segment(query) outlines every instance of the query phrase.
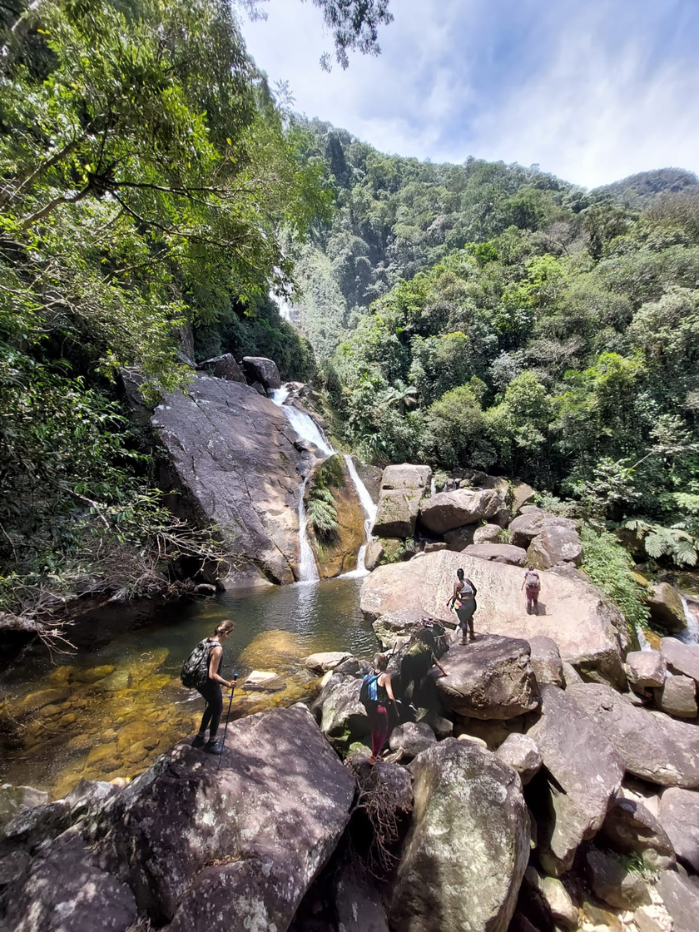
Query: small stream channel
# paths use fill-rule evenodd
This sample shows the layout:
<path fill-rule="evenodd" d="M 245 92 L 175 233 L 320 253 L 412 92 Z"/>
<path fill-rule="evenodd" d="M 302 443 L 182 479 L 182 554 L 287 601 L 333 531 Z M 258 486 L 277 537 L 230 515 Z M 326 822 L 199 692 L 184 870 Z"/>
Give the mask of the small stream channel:
<path fill-rule="evenodd" d="M 225 618 L 233 618 L 237 627 L 225 650 L 225 674 L 241 673 L 232 718 L 278 705 L 287 705 L 314 694 L 318 681 L 305 671 L 299 659 L 318 651 L 344 650 L 360 656 L 371 656 L 377 645 L 370 624 L 364 620 L 359 607 L 360 578 L 342 578 L 325 582 L 231 592 L 210 601 L 169 604 L 158 609 L 146 619 L 134 619 L 134 610 L 122 607 L 93 615 L 88 622 L 81 622 L 81 637 L 87 644 L 103 635 L 98 647 L 81 646 L 78 653 L 50 656 L 42 646 L 26 652 L 0 676 L 0 782 L 34 785 L 61 797 L 82 778 L 101 779 L 132 777 L 146 768 L 161 752 L 197 727 L 204 700 L 180 685 L 179 676 L 182 663 L 195 644 Z M 278 672 L 285 687 L 276 693 L 247 692 L 241 688 L 245 675 L 253 669 Z M 125 626 L 115 634 L 114 620 L 122 611 Z"/>

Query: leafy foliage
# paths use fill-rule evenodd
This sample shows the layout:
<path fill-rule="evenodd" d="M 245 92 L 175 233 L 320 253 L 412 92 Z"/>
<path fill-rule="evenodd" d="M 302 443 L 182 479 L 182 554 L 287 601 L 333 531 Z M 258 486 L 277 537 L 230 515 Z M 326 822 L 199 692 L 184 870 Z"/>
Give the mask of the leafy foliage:
<path fill-rule="evenodd" d="M 610 599 L 622 612 L 628 624 L 630 637 L 636 639 L 635 626 L 648 627 L 650 615 L 642 588 L 632 574 L 634 563 L 614 535 L 607 531 L 594 528 L 586 523 L 581 529 L 581 538 L 584 549 L 584 561 L 582 567 L 590 578 Z"/>

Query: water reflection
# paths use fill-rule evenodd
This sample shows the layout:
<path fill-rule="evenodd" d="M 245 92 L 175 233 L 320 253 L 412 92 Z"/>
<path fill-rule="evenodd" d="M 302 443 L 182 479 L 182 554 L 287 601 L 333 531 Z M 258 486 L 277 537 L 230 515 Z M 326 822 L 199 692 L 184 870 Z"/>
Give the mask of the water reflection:
<path fill-rule="evenodd" d="M 225 594 L 213 601 L 163 607 L 145 624 L 141 623 L 92 649 L 60 658 L 53 665 L 45 652 L 35 650 L 4 673 L 0 682 L 0 781 L 44 787 L 62 796 L 83 776 L 95 779 L 132 776 L 146 768 L 153 758 L 197 725 L 203 703 L 196 694 L 183 689 L 178 681 L 181 665 L 197 641 L 210 633 L 223 618 L 232 618 L 237 626 L 225 649 L 225 672 L 240 671 L 242 680 L 252 668 L 279 672 L 286 688 L 273 694 L 246 693 L 239 687 L 234 704 L 234 715 L 249 714 L 272 705 L 289 704 L 313 693 L 315 682 L 298 660 L 315 651 L 343 650 L 369 657 L 377 646 L 372 630 L 359 611 L 360 579 L 338 579 L 321 582 Z M 100 628 L 100 616 L 95 616 L 90 623 Z"/>

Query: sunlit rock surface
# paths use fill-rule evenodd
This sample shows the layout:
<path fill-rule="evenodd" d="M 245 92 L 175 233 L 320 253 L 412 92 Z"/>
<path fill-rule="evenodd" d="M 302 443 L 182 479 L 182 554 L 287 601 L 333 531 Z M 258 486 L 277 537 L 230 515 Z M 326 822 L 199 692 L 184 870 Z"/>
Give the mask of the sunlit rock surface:
<path fill-rule="evenodd" d="M 619 612 L 604 599 L 603 594 L 575 572 L 542 571 L 538 615 L 528 615 L 522 585 L 522 569 L 445 551 L 418 558 L 407 563 L 379 567 L 364 581 L 361 597 L 362 612 L 374 618 L 403 609 L 411 609 L 453 623 L 457 620 L 446 605 L 453 591 L 457 568 L 461 567 L 477 588 L 477 609 L 474 620 L 476 634 L 487 633 L 526 639 L 539 635 L 551 638 L 557 645 L 562 659 L 578 667 L 598 669 L 614 682 L 625 683 L 621 652 L 627 641 L 625 625 Z"/>

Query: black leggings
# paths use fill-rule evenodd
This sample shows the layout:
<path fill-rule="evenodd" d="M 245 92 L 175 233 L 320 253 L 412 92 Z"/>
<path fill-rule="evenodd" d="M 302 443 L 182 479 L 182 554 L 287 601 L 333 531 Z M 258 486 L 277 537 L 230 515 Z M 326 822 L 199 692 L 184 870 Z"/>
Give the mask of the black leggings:
<path fill-rule="evenodd" d="M 205 687 L 197 689 L 206 701 L 206 705 L 198 732 L 202 733 L 210 726 L 210 740 L 215 738 L 219 725 L 222 713 L 223 702 L 221 685 L 217 682 L 209 679 Z"/>

